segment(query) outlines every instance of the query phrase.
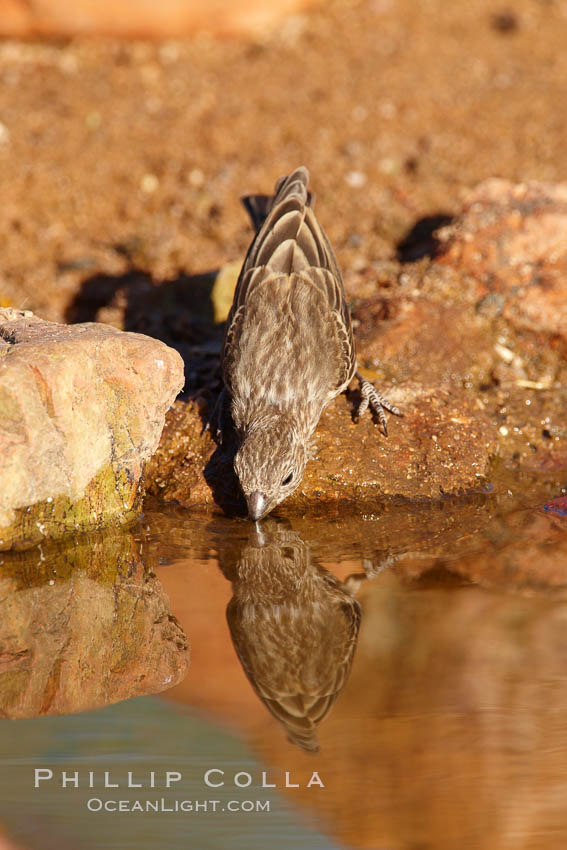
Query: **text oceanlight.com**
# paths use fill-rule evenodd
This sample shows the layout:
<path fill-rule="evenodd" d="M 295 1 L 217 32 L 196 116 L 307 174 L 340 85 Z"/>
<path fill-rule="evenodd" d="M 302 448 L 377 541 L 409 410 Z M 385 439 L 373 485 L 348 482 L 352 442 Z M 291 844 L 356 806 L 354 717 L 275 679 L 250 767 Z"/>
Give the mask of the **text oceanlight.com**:
<path fill-rule="evenodd" d="M 270 812 L 270 800 L 230 800 L 225 802 L 218 800 L 168 800 L 164 798 L 149 800 L 124 800 L 92 798 L 87 801 L 87 809 L 91 812 L 124 813 L 142 812 L 147 813 L 181 813 L 236 812 Z"/>

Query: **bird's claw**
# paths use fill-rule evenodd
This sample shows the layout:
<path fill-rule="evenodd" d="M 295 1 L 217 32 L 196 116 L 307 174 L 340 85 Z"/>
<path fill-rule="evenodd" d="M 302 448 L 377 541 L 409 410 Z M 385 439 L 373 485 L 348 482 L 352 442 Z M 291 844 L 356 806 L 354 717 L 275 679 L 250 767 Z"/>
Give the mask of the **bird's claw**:
<path fill-rule="evenodd" d="M 388 436 L 387 422 L 384 410 L 386 410 L 395 415 L 402 416 L 401 411 L 392 403 L 379 393 L 371 382 L 365 379 L 357 371 L 356 376 L 360 383 L 360 391 L 362 398 L 356 412 L 356 419 L 359 420 L 369 407 L 374 414 L 378 417 L 379 421 L 385 435 Z"/>

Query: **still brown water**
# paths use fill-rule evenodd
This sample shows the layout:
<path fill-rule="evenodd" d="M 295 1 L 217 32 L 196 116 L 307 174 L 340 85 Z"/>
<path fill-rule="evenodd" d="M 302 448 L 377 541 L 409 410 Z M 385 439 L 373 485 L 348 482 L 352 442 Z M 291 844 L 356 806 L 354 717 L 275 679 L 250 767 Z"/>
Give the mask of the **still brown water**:
<path fill-rule="evenodd" d="M 278 516 L 256 526 L 243 520 L 150 505 L 140 525 L 125 532 L 90 536 L 28 553 L 4 557 L 0 579 L 0 772 L 4 848 L 98 847 L 293 848 L 561 848 L 567 840 L 567 503 L 560 487 L 554 497 L 523 500 L 521 482 L 513 495 L 475 497 L 432 504 L 390 506 L 371 516 L 330 510 L 317 516 Z M 117 800 L 128 801 L 121 812 L 111 810 Z M 192 803 L 191 811 L 173 810 L 184 801 Z M 104 771 L 118 787 L 104 788 Z M 166 772 L 181 775 L 166 787 Z M 46 771 L 35 788 L 35 769 Z M 62 788 L 62 771 L 73 778 Z"/>

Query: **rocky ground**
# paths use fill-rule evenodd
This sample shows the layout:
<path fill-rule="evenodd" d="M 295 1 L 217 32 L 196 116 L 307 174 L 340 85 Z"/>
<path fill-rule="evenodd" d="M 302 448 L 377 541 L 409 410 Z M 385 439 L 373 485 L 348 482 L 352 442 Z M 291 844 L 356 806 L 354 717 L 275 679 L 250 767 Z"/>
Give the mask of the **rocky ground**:
<path fill-rule="evenodd" d="M 310 167 L 319 216 L 337 252 L 355 322 L 359 359 L 364 372 L 404 411 L 404 418 L 391 420 L 387 441 L 368 417 L 356 425 L 351 416 L 357 393 L 336 399 L 323 416 L 317 435 L 318 451 L 289 507 L 350 501 L 368 505 L 396 498 L 419 499 L 505 488 L 516 471 L 529 473 L 532 484 L 556 495 L 565 484 L 567 445 L 565 381 L 567 346 L 567 208 L 565 118 L 557 106 L 563 94 L 567 19 L 562 3 L 520 0 L 511 12 L 487 2 L 419 6 L 401 2 L 336 2 L 287 20 L 278 30 L 222 42 L 203 36 L 183 42 L 0 43 L 0 238 L 0 302 L 57 322 L 99 322 L 157 337 L 178 350 L 185 361 L 185 393 L 170 412 L 158 452 L 147 468 L 147 490 L 190 506 L 214 504 L 239 511 L 238 495 L 228 460 L 201 429 L 220 385 L 217 365 L 224 316 L 250 231 L 237 197 L 249 191 L 268 191 L 278 176 L 301 162 Z"/>
<path fill-rule="evenodd" d="M 314 502 L 377 503 L 387 498 L 430 499 L 508 486 L 508 474 L 521 470 L 560 489 L 567 466 L 566 393 L 567 315 L 567 247 L 566 184 L 514 184 L 501 180 L 488 180 L 473 190 L 453 223 L 431 234 L 426 256 L 411 263 L 392 262 L 371 277 L 374 295 L 352 297 L 359 361 L 365 372 L 404 413 L 403 418 L 390 421 L 390 436 L 387 440 L 368 416 L 358 424 L 352 420 L 358 390 L 335 401 L 323 415 L 317 434 L 318 453 L 309 465 L 302 486 L 289 503 L 303 509 Z M 179 401 L 169 415 L 161 444 L 148 469 L 149 491 L 187 505 L 217 502 L 238 507 L 238 487 L 231 474 L 230 453 L 216 448 L 210 435 L 200 433 L 213 399 L 206 385 L 194 401 Z M 422 252 L 416 237 L 412 250 Z"/>

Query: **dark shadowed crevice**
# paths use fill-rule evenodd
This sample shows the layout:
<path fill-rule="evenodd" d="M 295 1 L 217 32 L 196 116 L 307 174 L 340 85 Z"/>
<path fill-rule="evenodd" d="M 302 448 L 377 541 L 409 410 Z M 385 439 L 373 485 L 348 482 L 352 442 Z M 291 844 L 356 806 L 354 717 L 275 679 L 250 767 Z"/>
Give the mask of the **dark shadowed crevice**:
<path fill-rule="evenodd" d="M 424 217 L 418 220 L 409 231 L 397 245 L 397 257 L 400 262 L 405 263 L 412 262 L 427 257 L 434 257 L 438 252 L 440 243 L 436 236 L 437 230 L 448 225 L 453 221 L 453 217 L 447 213 L 440 212 L 434 215 Z"/>

